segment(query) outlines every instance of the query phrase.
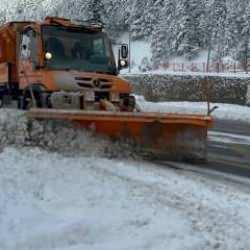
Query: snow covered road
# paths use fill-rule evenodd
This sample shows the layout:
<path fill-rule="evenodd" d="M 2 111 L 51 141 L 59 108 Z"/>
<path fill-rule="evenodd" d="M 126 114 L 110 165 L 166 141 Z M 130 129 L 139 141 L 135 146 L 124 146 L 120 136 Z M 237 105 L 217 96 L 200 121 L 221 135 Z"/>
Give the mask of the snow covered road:
<path fill-rule="evenodd" d="M 202 175 L 162 167 L 138 160 L 129 147 L 125 145 L 114 144 L 104 139 L 95 137 L 86 132 L 76 130 L 71 127 L 48 124 L 43 126 L 35 122 L 31 130 L 23 113 L 10 110 L 2 110 L 0 117 L 0 151 L 0 250 L 113 250 L 147 249 L 158 250 L 204 250 L 218 249 L 235 250 L 250 249 L 250 219 L 248 215 L 250 210 L 250 193 L 246 189 L 231 183 L 217 181 Z M 217 131 L 209 134 L 210 141 L 215 145 L 216 157 L 222 156 L 227 147 L 234 145 L 233 151 L 241 156 L 248 152 L 250 139 L 247 135 L 234 135 Z M 157 104 L 153 108 L 163 112 L 166 105 Z M 226 109 L 221 114 L 226 118 Z M 172 112 L 177 112 L 174 106 Z M 179 104 L 180 111 L 183 105 Z M 49 153 L 41 148 L 48 149 Z M 225 162 L 229 164 L 228 157 Z M 236 106 L 235 113 L 239 110 Z M 242 145 L 239 149 L 239 141 Z"/>
<path fill-rule="evenodd" d="M 37 148 L 16 149 L 8 146 L 0 155 L 0 249 L 6 250 L 13 249 L 23 250 L 38 249 L 92 250 L 113 249 L 152 249 L 156 250 L 175 249 L 192 250 L 209 249 L 250 249 L 249 233 L 250 229 L 250 219 L 248 215 L 250 207 L 250 195 L 237 188 L 224 183 L 220 183 L 195 175 L 162 168 L 143 162 L 135 162 L 131 160 L 109 160 L 105 158 L 91 157 L 68 157 L 55 153 L 48 153 Z"/>
<path fill-rule="evenodd" d="M 219 132 L 215 131 L 211 131 L 207 134 L 209 135 L 209 139 L 210 141 L 222 143 L 227 144 L 235 144 L 246 145 L 250 146 L 250 136 L 237 134 L 229 133 Z"/>

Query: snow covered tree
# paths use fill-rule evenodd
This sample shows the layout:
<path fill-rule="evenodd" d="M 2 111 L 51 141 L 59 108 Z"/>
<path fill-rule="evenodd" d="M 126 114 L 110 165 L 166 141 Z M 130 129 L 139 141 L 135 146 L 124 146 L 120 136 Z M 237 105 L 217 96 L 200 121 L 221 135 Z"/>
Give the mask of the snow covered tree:
<path fill-rule="evenodd" d="M 215 61 L 228 55 L 236 59 L 246 62 L 249 57 L 249 27 L 250 11 L 249 2 L 244 0 L 174 0 L 102 0 L 0 0 L 0 22 L 20 20 L 39 20 L 48 15 L 57 16 L 61 16 L 72 19 L 84 20 L 93 18 L 101 20 L 106 23 L 106 29 L 114 41 L 121 34 L 130 31 L 133 39 L 141 39 L 151 41 L 151 45 L 154 65 L 168 62 L 169 58 L 180 55 L 190 59 L 195 56 L 202 50 L 211 50 Z"/>
<path fill-rule="evenodd" d="M 0 25 L 4 24 L 6 21 L 6 10 L 0 10 Z"/>
<path fill-rule="evenodd" d="M 158 23 L 155 28 L 152 35 L 151 49 L 153 54 L 152 59 L 154 68 L 157 68 L 157 65 L 167 63 L 169 58 L 169 57 L 173 56 L 176 51 L 175 35 L 176 23 L 174 20 L 175 16 L 176 6 L 176 1 L 174 0 L 170 0 L 164 3 L 166 4 L 163 7 L 159 17 Z"/>
<path fill-rule="evenodd" d="M 242 27 L 240 37 L 238 37 L 237 42 L 238 46 L 236 48 L 237 57 L 235 58 L 241 61 L 243 66 L 246 71 L 248 70 L 248 63 L 250 59 L 250 3 L 248 3 L 246 7 L 244 13 L 242 9 L 242 12 L 245 14 L 241 17 L 243 18 L 243 22 L 241 23 Z"/>
<path fill-rule="evenodd" d="M 175 14 L 176 21 L 176 27 L 175 31 L 176 37 L 176 41 L 177 55 L 185 55 L 190 59 L 197 54 L 198 50 L 200 49 L 201 41 L 200 33 L 198 29 L 199 27 L 199 19 L 201 14 L 200 1 L 198 0 L 179 0 L 176 7 L 176 16 Z"/>
<path fill-rule="evenodd" d="M 227 1 L 225 0 L 212 0 L 211 3 L 209 12 L 210 14 L 208 18 L 208 22 L 210 22 L 209 28 L 210 34 L 210 40 L 211 48 L 213 48 L 214 52 L 215 56 L 216 55 L 215 59 L 219 59 L 223 57 L 224 56 L 224 52 L 225 38 L 225 27 L 227 15 L 227 4 L 226 6 Z"/>
<path fill-rule="evenodd" d="M 103 2 L 105 13 L 103 20 L 107 27 L 109 33 L 112 38 L 117 38 L 121 33 L 125 31 L 125 32 L 129 30 L 129 20 L 131 12 L 131 5 L 128 0 L 122 0 L 118 1 L 112 0 L 107 0 Z"/>
<path fill-rule="evenodd" d="M 131 22 L 131 28 L 132 37 L 137 38 L 142 38 L 144 34 L 143 29 L 143 17 L 146 6 L 146 1 L 136 0 L 135 0 L 132 9 L 133 13 L 132 11 L 130 22 Z"/>
<path fill-rule="evenodd" d="M 140 67 L 139 65 L 139 70 L 142 72 L 146 72 L 152 70 L 152 67 L 150 61 L 147 57 L 144 57 L 141 62 Z"/>

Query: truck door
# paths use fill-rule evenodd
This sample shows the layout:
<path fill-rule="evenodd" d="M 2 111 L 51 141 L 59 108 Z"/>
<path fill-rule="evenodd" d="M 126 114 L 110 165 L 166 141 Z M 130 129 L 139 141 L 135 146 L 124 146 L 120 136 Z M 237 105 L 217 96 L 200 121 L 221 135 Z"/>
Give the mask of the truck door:
<path fill-rule="evenodd" d="M 20 47 L 19 52 L 19 70 L 20 84 L 20 88 L 23 89 L 27 87 L 27 86 L 31 84 L 35 84 L 39 82 L 37 73 L 38 59 L 38 40 L 36 31 L 35 31 L 31 28 L 26 28 L 21 35 Z"/>

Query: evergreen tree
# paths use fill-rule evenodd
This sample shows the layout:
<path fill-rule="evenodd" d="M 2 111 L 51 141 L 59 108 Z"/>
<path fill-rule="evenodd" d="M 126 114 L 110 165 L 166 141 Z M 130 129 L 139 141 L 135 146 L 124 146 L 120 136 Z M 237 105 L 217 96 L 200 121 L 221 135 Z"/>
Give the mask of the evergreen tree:
<path fill-rule="evenodd" d="M 175 19 L 176 5 L 176 1 L 174 0 L 170 0 L 164 3 L 166 4 L 163 7 L 159 17 L 158 23 L 155 28 L 153 32 L 151 45 L 152 55 L 152 59 L 154 68 L 157 68 L 158 65 L 168 63 L 168 59 L 172 56 L 173 56 L 176 51 L 175 34 L 176 24 Z"/>
<path fill-rule="evenodd" d="M 107 0 L 105 1 L 104 2 L 104 6 L 105 14 L 103 20 L 105 22 L 109 32 L 110 36 L 114 38 L 117 38 L 118 34 L 129 30 L 129 22 L 131 10 L 131 5 L 128 0 L 122 0 L 118 1 L 114 0 Z"/>
<path fill-rule="evenodd" d="M 201 15 L 200 0 L 179 0 L 176 7 L 176 16 L 175 14 L 176 22 L 176 27 L 175 31 L 176 37 L 176 43 L 177 55 L 185 55 L 190 59 L 197 53 L 200 48 L 201 43 L 201 39 L 199 35 L 200 33 L 198 29 L 199 27 L 199 19 Z"/>
<path fill-rule="evenodd" d="M 161 11 L 164 5 L 164 0 L 145 0 L 147 1 L 136 0 L 133 5 L 131 17 L 130 21 L 131 25 L 131 27 L 132 37 L 135 39 L 139 39 L 152 36 L 152 33 L 156 26 L 158 22 L 159 14 Z"/>
<path fill-rule="evenodd" d="M 233 0 L 235 1 L 228 1 L 227 4 L 227 15 L 225 25 L 225 41 L 223 51 L 224 49 L 224 54 L 230 55 L 235 58 L 236 57 L 239 43 L 239 41 L 242 41 L 242 36 L 244 21 L 244 14 L 247 6 L 245 1 L 237 0 Z"/>
<path fill-rule="evenodd" d="M 210 41 L 211 47 L 214 51 L 215 57 L 214 59 L 219 59 L 226 55 L 224 54 L 225 38 L 225 27 L 227 15 L 227 11 L 226 0 L 214 0 L 211 2 L 210 9 L 210 14 L 208 20 L 210 24 L 209 31 L 210 29 Z"/>
<path fill-rule="evenodd" d="M 136 0 L 135 0 L 133 6 L 132 4 L 132 9 L 131 20 L 130 18 L 131 25 L 130 30 L 133 38 L 143 38 L 144 34 L 143 29 L 143 17 L 146 6 L 146 1 Z"/>
<path fill-rule="evenodd" d="M 6 10 L 0 10 L 0 25 L 4 24 L 6 21 Z"/>
<path fill-rule="evenodd" d="M 122 33 L 130 31 L 133 39 L 151 40 L 151 47 L 153 55 L 153 60 L 155 68 L 161 63 L 167 63 L 170 58 L 180 55 L 188 58 L 192 58 L 201 50 L 205 50 L 212 51 L 214 61 L 220 59 L 228 55 L 233 57 L 238 60 L 242 61 L 245 65 L 250 55 L 249 50 L 250 5 L 248 1 L 238 0 L 127 0 L 19 0 L 0 0 L 0 22 L 31 19 L 32 20 L 43 19 L 46 15 L 61 16 L 72 19 L 84 20 L 93 18 L 103 20 L 106 24 L 106 29 L 110 35 L 115 40 Z"/>
<path fill-rule="evenodd" d="M 237 51 L 237 55 L 236 59 L 240 60 L 242 63 L 242 64 L 246 71 L 247 70 L 249 59 L 250 61 L 250 3 L 248 3 L 244 11 L 243 8 L 241 11 L 245 13 L 242 16 L 243 20 L 242 25 L 241 36 L 239 40 L 238 38 L 238 46 L 236 50 Z"/>

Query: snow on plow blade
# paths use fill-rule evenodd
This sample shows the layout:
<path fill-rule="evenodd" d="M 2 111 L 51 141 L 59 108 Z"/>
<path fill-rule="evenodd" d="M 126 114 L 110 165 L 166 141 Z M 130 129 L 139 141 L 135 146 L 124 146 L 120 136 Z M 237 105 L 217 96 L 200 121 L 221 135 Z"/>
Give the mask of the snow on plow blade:
<path fill-rule="evenodd" d="M 93 130 L 95 133 L 104 135 L 114 139 L 130 141 L 143 155 L 154 159 L 169 160 L 180 160 L 205 161 L 207 153 L 207 133 L 208 129 L 212 124 L 212 117 L 201 115 L 182 115 L 172 114 L 150 113 L 137 113 L 94 111 L 62 110 L 54 109 L 32 109 L 26 113 L 29 119 L 66 120 L 74 122 L 82 127 Z"/>

